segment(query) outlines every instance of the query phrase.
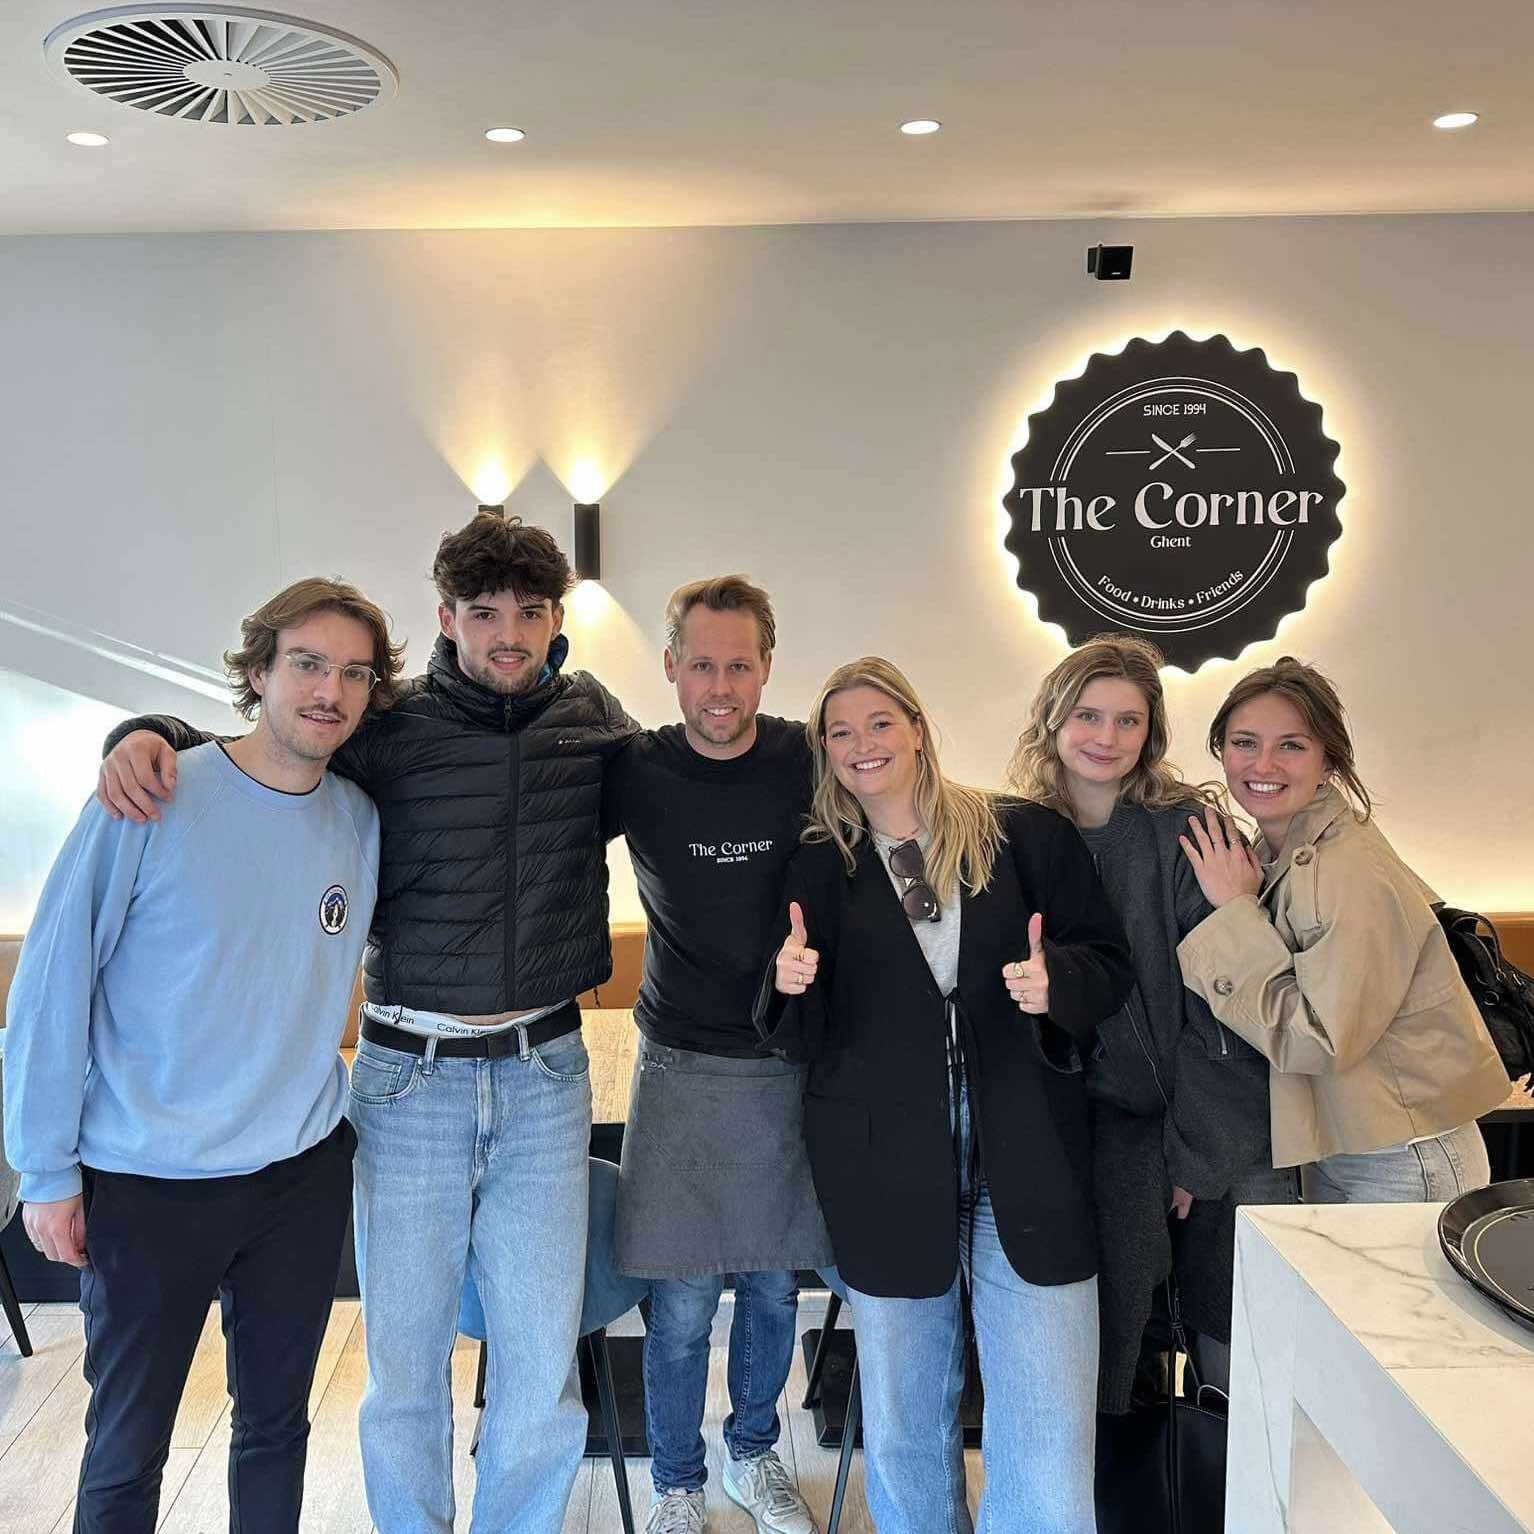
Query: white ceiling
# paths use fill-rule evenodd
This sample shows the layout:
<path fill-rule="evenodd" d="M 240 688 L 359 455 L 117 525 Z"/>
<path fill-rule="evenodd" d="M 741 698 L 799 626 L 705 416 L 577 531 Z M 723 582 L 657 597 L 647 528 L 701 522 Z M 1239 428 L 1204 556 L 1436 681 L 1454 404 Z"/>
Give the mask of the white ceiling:
<path fill-rule="evenodd" d="M 400 73 L 398 95 L 347 120 L 297 127 L 231 127 L 166 120 L 116 105 L 54 75 L 42 57 L 47 32 L 90 6 L 58 0 L 6 0 L 0 8 L 0 232 L 709 225 L 924 220 L 1534 209 L 1534 2 L 1523 0 L 754 0 L 271 0 L 267 8 L 354 33 L 388 56 Z M 1456 135 L 1430 129 L 1434 114 L 1469 107 L 1482 123 Z M 942 119 L 944 131 L 928 140 L 900 136 L 898 122 L 918 115 Z M 494 147 L 481 134 L 497 123 L 525 128 L 525 144 Z M 107 149 L 75 149 L 63 136 L 81 128 L 111 135 Z"/>

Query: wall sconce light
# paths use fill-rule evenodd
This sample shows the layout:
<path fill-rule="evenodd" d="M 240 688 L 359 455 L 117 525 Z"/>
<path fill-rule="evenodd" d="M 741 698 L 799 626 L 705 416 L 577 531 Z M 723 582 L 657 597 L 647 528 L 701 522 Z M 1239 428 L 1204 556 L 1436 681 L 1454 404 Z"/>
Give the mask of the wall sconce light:
<path fill-rule="evenodd" d="M 482 504 L 477 505 L 477 511 L 482 514 L 490 514 L 501 518 L 505 516 L 505 504 Z"/>
<path fill-rule="evenodd" d="M 574 503 L 574 541 L 576 574 L 582 579 L 599 580 L 601 575 L 600 540 L 600 505 L 596 503 Z"/>

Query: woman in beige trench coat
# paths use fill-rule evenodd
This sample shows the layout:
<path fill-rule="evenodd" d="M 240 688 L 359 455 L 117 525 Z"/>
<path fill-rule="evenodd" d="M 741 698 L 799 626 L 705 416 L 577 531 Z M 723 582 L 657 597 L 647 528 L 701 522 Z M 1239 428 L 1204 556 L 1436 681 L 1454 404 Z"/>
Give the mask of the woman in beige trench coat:
<path fill-rule="evenodd" d="M 1432 909 L 1436 897 L 1398 856 L 1372 819 L 1338 694 L 1320 673 L 1288 657 L 1239 681 L 1210 725 L 1210 749 L 1222 762 L 1232 799 L 1257 822 L 1254 848 L 1232 835 L 1214 812 L 1191 818 L 1182 846 L 1214 911 L 1182 941 L 1178 954 L 1186 984 L 1206 1000 L 1219 1020 L 1267 1057 L 1271 1065 L 1272 1140 L 1276 1167 L 1315 1162 L 1308 1196 L 1319 1202 L 1404 1202 L 1450 1198 L 1488 1182 L 1490 1169 L 1476 1119 L 1505 1099 L 1509 1080 L 1462 979 Z"/>

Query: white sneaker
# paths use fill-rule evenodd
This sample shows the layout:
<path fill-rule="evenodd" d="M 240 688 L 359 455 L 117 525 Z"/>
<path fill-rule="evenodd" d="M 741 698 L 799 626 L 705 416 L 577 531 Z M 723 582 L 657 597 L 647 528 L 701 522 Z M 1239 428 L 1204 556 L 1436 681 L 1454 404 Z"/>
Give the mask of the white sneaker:
<path fill-rule="evenodd" d="M 701 1489 L 693 1491 L 675 1490 L 664 1491 L 656 1490 L 653 1496 L 648 1520 L 645 1526 L 645 1534 L 705 1534 L 705 1492 Z"/>
<path fill-rule="evenodd" d="M 821 1534 L 790 1473 L 773 1450 L 748 1459 L 738 1460 L 726 1455 L 722 1478 L 723 1489 L 728 1497 L 752 1516 L 759 1534 Z"/>

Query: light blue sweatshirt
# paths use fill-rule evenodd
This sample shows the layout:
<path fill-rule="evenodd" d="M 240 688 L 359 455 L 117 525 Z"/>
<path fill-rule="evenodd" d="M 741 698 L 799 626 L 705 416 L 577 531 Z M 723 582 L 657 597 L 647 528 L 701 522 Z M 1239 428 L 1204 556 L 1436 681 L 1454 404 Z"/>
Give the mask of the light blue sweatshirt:
<path fill-rule="evenodd" d="M 21 1199 L 43 1203 L 75 1196 L 81 1189 L 80 1166 L 171 1179 L 247 1174 L 306 1150 L 333 1131 L 345 1102 L 346 1074 L 337 1046 L 376 896 L 379 832 L 374 803 L 354 785 L 328 773 L 314 791 L 296 796 L 267 788 L 241 771 L 215 743 L 180 754 L 176 794 L 160 821 L 141 825 L 111 820 L 94 800 L 88 803 L 50 873 L 21 955 L 7 1006 L 4 1083 L 7 1155 L 22 1175 Z"/>

